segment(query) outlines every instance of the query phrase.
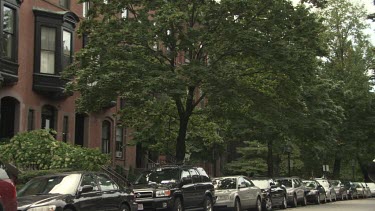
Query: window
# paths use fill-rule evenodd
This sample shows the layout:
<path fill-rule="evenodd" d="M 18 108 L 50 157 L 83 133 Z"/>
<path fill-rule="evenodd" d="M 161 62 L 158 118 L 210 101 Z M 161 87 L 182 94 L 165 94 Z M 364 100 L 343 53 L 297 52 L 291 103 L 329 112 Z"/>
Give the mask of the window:
<path fill-rule="evenodd" d="M 126 8 L 122 10 L 122 12 L 121 17 L 125 19 L 128 18 L 128 11 Z"/>
<path fill-rule="evenodd" d="M 107 154 L 110 153 L 110 126 L 110 122 L 106 120 L 102 122 L 102 152 Z"/>
<path fill-rule="evenodd" d="M 42 117 L 41 115 L 42 121 L 42 129 L 54 129 L 55 131 L 55 122 L 57 114 L 57 109 L 56 109 L 52 106 L 48 105 L 44 105 L 42 109 Z"/>
<path fill-rule="evenodd" d="M 83 9 L 82 13 L 83 17 L 87 17 L 88 16 L 88 12 L 90 8 L 90 3 L 88 2 L 84 2 L 83 5 Z"/>
<path fill-rule="evenodd" d="M 94 186 L 93 187 L 93 191 L 97 191 L 98 189 L 98 187 L 95 181 L 95 177 L 91 174 L 87 175 L 84 175 L 82 179 L 81 185 L 80 186 L 82 187 L 86 185 Z"/>
<path fill-rule="evenodd" d="M 34 121 L 35 117 L 34 118 L 35 113 L 33 112 L 36 112 L 32 109 L 29 109 L 28 114 L 28 131 L 34 130 L 35 129 L 34 125 Z"/>
<path fill-rule="evenodd" d="M 74 40 L 74 30 L 76 25 L 79 20 L 78 16 L 69 11 L 64 11 L 57 14 L 45 10 L 34 8 L 33 10 L 35 17 L 35 35 L 36 39 L 35 46 L 35 53 L 34 72 L 46 75 L 60 75 L 60 72 L 64 70 L 64 68 L 72 63 Z"/>
<path fill-rule="evenodd" d="M 56 55 L 55 54 L 56 44 L 55 39 L 56 41 L 56 28 L 42 27 L 41 30 L 41 45 L 40 64 L 41 64 L 40 68 L 40 72 L 43 73 L 51 74 L 55 74 L 55 59 Z"/>
<path fill-rule="evenodd" d="M 16 54 L 16 21 L 16 10 L 8 6 L 4 5 L 2 13 L 3 13 L 2 22 L 3 22 L 2 27 L 2 32 L 3 30 L 2 37 L 2 56 L 7 59 L 11 60 L 15 60 Z"/>
<path fill-rule="evenodd" d="M 63 142 L 67 142 L 68 134 L 68 116 L 64 116 L 63 119 L 63 127 L 62 140 Z"/>
<path fill-rule="evenodd" d="M 63 69 L 72 63 L 72 33 L 65 30 L 63 30 L 63 65 Z"/>
<path fill-rule="evenodd" d="M 116 158 L 123 158 L 123 130 L 125 130 L 121 127 L 117 127 L 116 130 L 116 155 L 115 153 Z"/>
<path fill-rule="evenodd" d="M 192 177 L 194 183 L 198 183 L 202 181 L 201 180 L 200 176 L 196 170 L 194 169 L 189 169 L 189 172 Z"/>
<path fill-rule="evenodd" d="M 59 0 L 59 4 L 60 6 L 65 8 L 68 9 L 70 8 L 70 0 Z"/>
<path fill-rule="evenodd" d="M 118 190 L 119 188 L 117 184 L 113 182 L 110 178 L 105 175 L 101 174 L 102 175 L 98 175 L 98 177 L 97 177 L 99 185 L 101 189 L 101 191 Z"/>

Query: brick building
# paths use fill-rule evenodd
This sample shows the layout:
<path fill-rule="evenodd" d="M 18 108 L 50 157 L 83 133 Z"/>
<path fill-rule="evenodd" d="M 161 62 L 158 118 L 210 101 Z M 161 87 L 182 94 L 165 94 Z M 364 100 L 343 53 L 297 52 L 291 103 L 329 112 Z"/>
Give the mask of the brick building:
<path fill-rule="evenodd" d="M 127 168 L 131 166 L 136 168 L 146 164 L 142 161 L 143 153 L 140 147 L 126 145 L 129 140 L 126 128 L 120 127 L 113 115 L 121 106 L 121 102 L 114 102 L 108 107 L 97 113 L 87 114 L 77 113 L 75 109 L 75 100 L 78 94 L 68 95 L 63 92 L 66 81 L 61 78 L 61 73 L 65 67 L 71 63 L 75 52 L 83 48 L 83 41 L 77 35 L 76 31 L 88 8 L 87 4 L 79 4 L 77 0 L 0 0 L 1 31 L 0 38 L 0 108 L 1 112 L 0 121 L 0 140 L 10 138 L 19 132 L 43 128 L 50 128 L 57 131 L 57 140 L 92 148 L 98 148 L 103 152 L 111 155 L 113 163 Z"/>

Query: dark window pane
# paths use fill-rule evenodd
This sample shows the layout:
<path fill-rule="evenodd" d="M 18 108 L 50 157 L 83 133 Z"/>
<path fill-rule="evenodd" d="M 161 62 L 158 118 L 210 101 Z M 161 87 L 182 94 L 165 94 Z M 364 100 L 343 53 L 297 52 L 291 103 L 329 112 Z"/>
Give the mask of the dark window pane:
<path fill-rule="evenodd" d="M 30 109 L 28 113 L 28 131 L 34 130 L 34 110 Z"/>
<path fill-rule="evenodd" d="M 14 10 L 5 6 L 4 5 L 3 13 L 4 11 L 3 26 L 3 30 L 4 32 L 8 32 L 9 34 L 13 34 L 14 32 Z"/>
<path fill-rule="evenodd" d="M 65 142 L 67 142 L 68 130 L 68 116 L 64 116 L 63 121 L 63 135 L 62 140 Z"/>
<path fill-rule="evenodd" d="M 4 57 L 9 58 L 13 58 L 14 38 L 15 15 L 15 11 L 12 9 L 8 7 L 4 6 L 3 9 L 4 16 L 3 17 L 3 29 L 2 48 L 2 53 Z"/>
<path fill-rule="evenodd" d="M 8 58 L 12 58 L 13 56 L 12 57 L 13 47 L 13 36 L 11 34 L 7 34 L 5 31 L 3 34 L 3 56 Z"/>

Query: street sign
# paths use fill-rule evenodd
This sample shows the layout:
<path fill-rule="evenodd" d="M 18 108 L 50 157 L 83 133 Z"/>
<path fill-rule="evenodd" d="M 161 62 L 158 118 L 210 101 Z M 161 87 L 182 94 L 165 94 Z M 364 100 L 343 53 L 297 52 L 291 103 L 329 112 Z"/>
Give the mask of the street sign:
<path fill-rule="evenodd" d="M 329 165 L 323 165 L 323 172 L 329 172 Z"/>

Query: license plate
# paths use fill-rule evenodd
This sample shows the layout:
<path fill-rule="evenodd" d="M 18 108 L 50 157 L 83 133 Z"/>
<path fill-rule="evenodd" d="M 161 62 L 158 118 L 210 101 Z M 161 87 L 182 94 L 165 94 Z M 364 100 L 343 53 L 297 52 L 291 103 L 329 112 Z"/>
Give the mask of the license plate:
<path fill-rule="evenodd" d="M 143 204 L 138 204 L 138 210 L 143 210 L 144 208 L 143 209 Z"/>

